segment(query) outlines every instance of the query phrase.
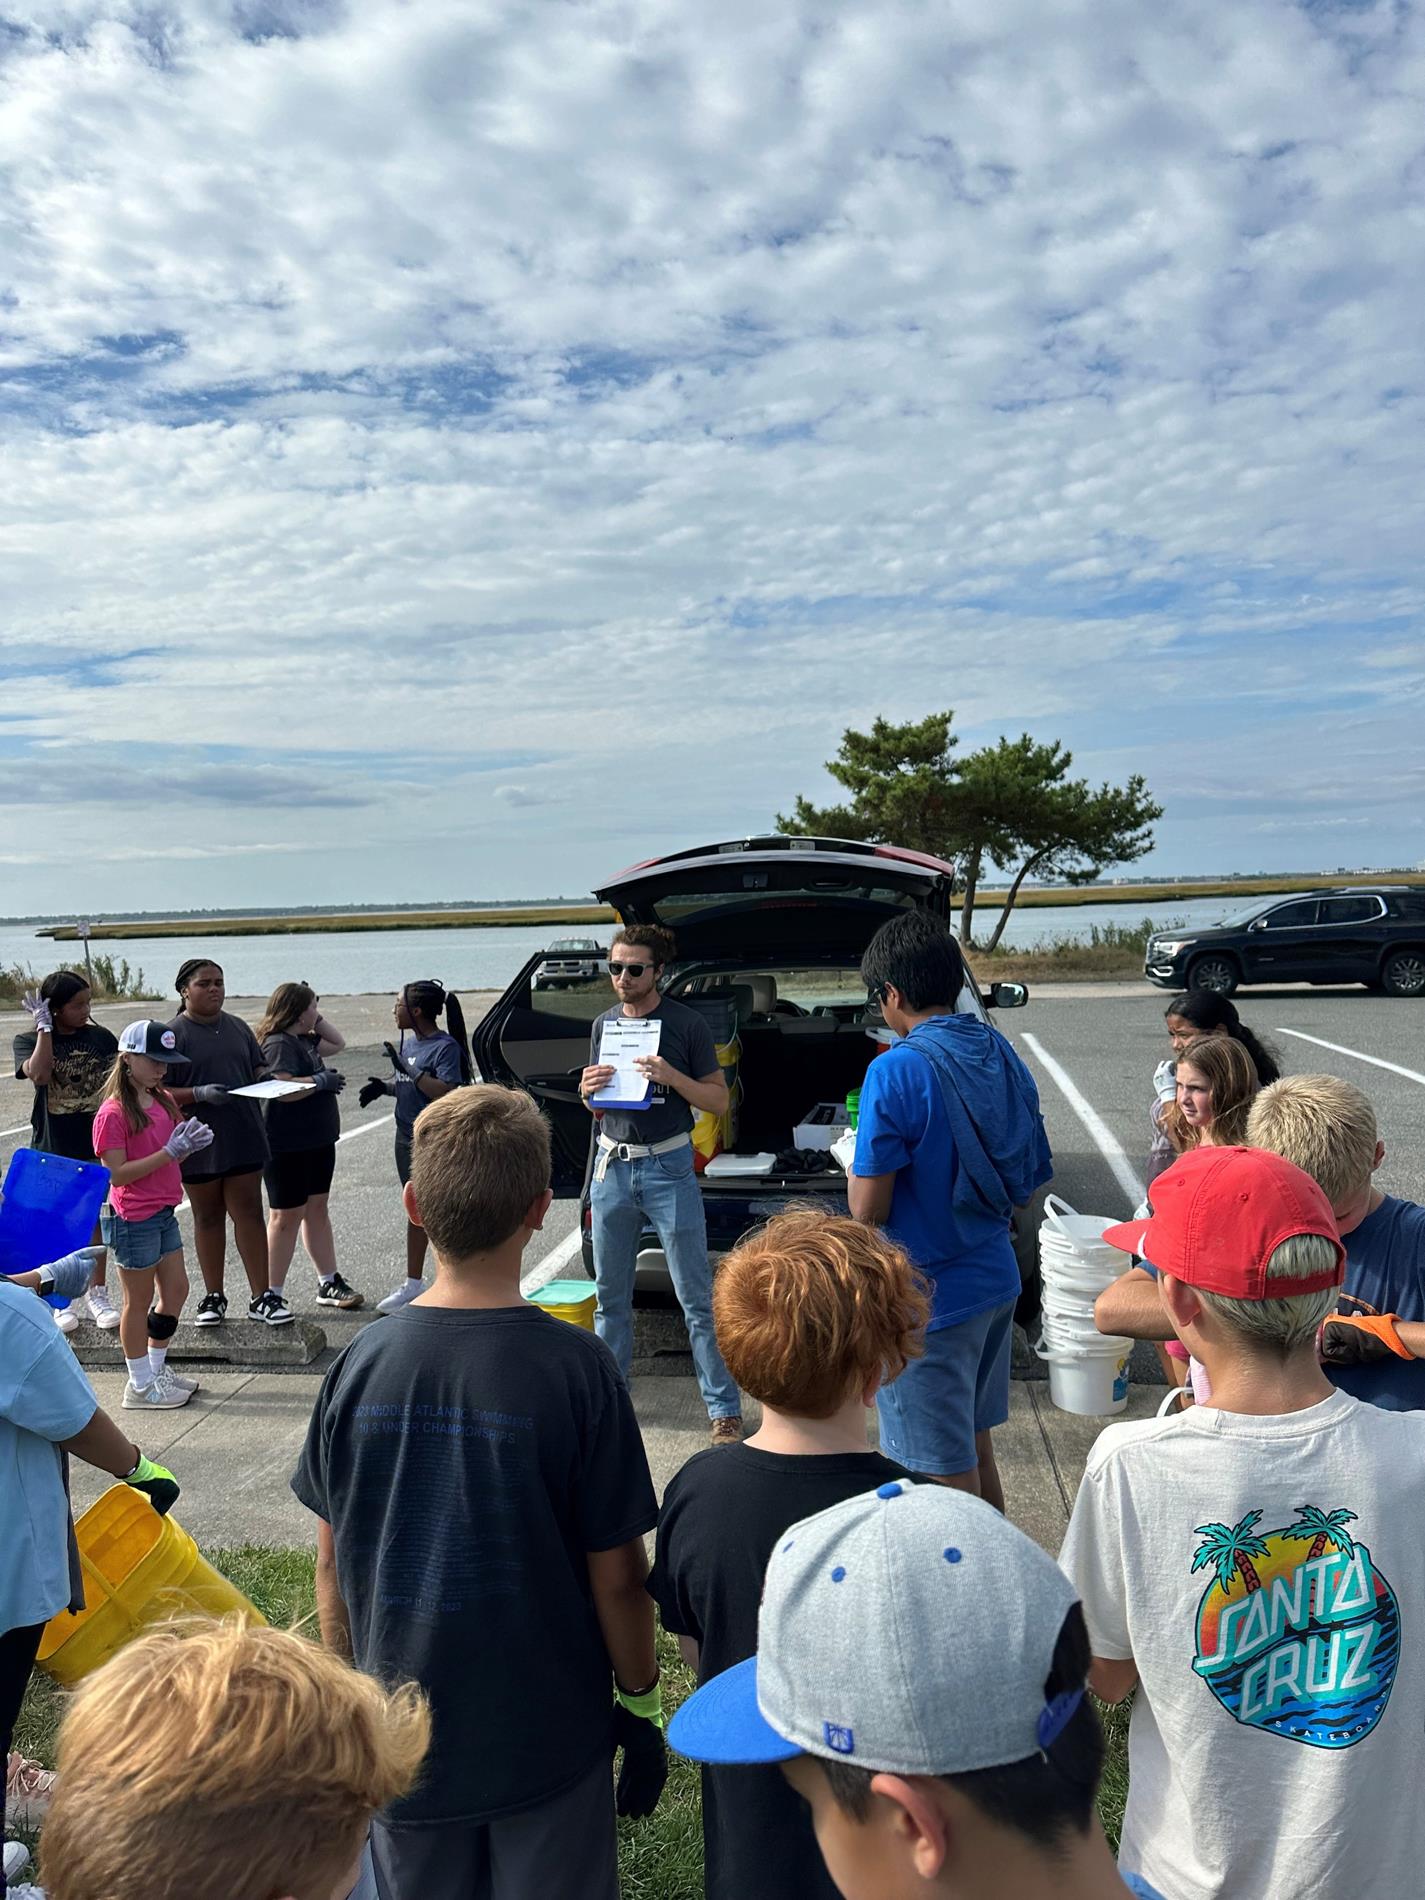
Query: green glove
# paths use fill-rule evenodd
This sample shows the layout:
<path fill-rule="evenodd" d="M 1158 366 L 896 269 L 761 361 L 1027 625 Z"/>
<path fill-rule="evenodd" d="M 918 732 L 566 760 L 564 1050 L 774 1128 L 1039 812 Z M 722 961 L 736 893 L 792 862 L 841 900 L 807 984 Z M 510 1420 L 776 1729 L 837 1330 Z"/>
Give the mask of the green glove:
<path fill-rule="evenodd" d="M 145 1494 L 160 1517 L 166 1515 L 180 1496 L 180 1488 L 170 1471 L 140 1454 L 137 1465 L 122 1481 Z"/>
<path fill-rule="evenodd" d="M 650 1722 L 661 1731 L 666 1727 L 666 1721 L 662 1706 L 661 1681 L 656 1679 L 651 1689 L 643 1694 L 633 1694 L 623 1691 L 615 1681 L 616 1700 L 634 1715 Z"/>

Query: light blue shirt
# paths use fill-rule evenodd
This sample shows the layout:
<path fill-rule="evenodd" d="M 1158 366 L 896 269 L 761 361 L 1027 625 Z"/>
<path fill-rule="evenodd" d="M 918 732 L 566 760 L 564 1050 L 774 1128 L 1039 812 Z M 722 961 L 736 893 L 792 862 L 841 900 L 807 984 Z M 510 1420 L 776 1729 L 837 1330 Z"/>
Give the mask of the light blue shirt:
<path fill-rule="evenodd" d="M 32 1291 L 0 1281 L 0 1497 L 5 1498 L 5 1521 L 0 1542 L 0 1632 L 43 1623 L 71 1602 L 68 1551 L 69 1507 L 63 1484 L 59 1443 L 74 1436 L 87 1425 L 97 1409 L 96 1396 L 48 1308 Z"/>

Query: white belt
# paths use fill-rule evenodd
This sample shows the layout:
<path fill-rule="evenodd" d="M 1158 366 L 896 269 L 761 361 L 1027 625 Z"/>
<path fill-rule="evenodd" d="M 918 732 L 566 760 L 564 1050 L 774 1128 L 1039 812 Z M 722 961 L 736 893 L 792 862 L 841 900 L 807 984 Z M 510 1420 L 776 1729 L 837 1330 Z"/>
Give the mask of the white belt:
<path fill-rule="evenodd" d="M 673 1151 L 690 1143 L 691 1135 L 685 1132 L 678 1135 L 650 1145 L 642 1145 L 624 1142 L 615 1142 L 602 1133 L 598 1134 L 598 1146 L 611 1158 L 622 1160 L 640 1159 Z"/>

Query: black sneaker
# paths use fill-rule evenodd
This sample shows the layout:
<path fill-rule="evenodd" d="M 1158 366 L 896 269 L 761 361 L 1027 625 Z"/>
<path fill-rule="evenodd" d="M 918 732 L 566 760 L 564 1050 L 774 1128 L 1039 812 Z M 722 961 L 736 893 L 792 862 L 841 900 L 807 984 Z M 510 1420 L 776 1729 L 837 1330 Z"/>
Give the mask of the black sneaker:
<path fill-rule="evenodd" d="M 321 1283 L 316 1298 L 318 1306 L 348 1310 L 359 1309 L 364 1303 L 364 1296 L 351 1287 L 340 1274 L 336 1274 Z"/>
<path fill-rule="evenodd" d="M 249 1304 L 248 1319 L 274 1326 L 286 1325 L 293 1322 L 294 1316 L 283 1295 L 270 1288 Z"/>
<path fill-rule="evenodd" d="M 226 1296 L 221 1293 L 207 1293 L 200 1302 L 194 1318 L 194 1324 L 198 1326 L 212 1326 L 222 1323 L 226 1317 L 228 1302 Z"/>

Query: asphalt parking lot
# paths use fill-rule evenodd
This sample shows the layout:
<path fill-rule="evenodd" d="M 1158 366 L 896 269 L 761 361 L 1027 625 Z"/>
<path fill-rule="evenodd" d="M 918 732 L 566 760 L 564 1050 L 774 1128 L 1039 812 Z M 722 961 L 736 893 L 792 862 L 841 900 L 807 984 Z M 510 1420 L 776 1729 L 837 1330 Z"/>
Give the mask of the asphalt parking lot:
<path fill-rule="evenodd" d="M 1142 983 L 1042 986 L 1024 1009 L 998 1017 L 1036 1076 L 1055 1159 L 1055 1189 L 1078 1210 L 1122 1218 L 1131 1212 L 1148 1144 L 1152 1070 L 1167 1047 L 1162 1021 L 1167 995 Z M 1387 1149 L 1380 1185 L 1411 1199 L 1425 1199 L 1425 1006 L 1357 991 L 1247 991 L 1236 999 L 1245 1020 L 1274 1046 L 1284 1072 L 1332 1071 L 1360 1085 L 1374 1101 Z M 351 1080 L 341 1099 L 343 1131 L 331 1204 L 342 1272 L 371 1304 L 404 1276 L 404 1226 L 394 1168 L 389 1107 L 359 1108 L 355 1091 L 368 1072 L 386 1070 L 379 1045 L 390 1032 L 387 997 L 324 998 L 324 1013 L 348 1036 L 348 1049 L 334 1062 Z M 573 1202 L 560 1201 L 529 1251 L 527 1285 L 564 1270 L 579 1273 Z M 0 1084 L 0 1170 L 27 1139 L 31 1090 L 8 1074 Z M 287 1288 L 296 1311 L 313 1313 L 314 1278 L 299 1251 Z M 339 1345 L 367 1315 L 316 1314 L 332 1345 Z M 116 1028 L 141 1013 L 141 1005 L 101 1007 L 99 1017 Z M 0 1034 L 7 1040 L 29 1021 L 14 1010 L 0 1014 Z M 256 1021 L 261 1001 L 237 998 L 229 1004 L 235 1013 Z M 493 998 L 470 997 L 466 1010 L 472 1023 Z M 230 1251 L 229 1276 L 234 1289 L 242 1284 L 240 1265 Z"/>

